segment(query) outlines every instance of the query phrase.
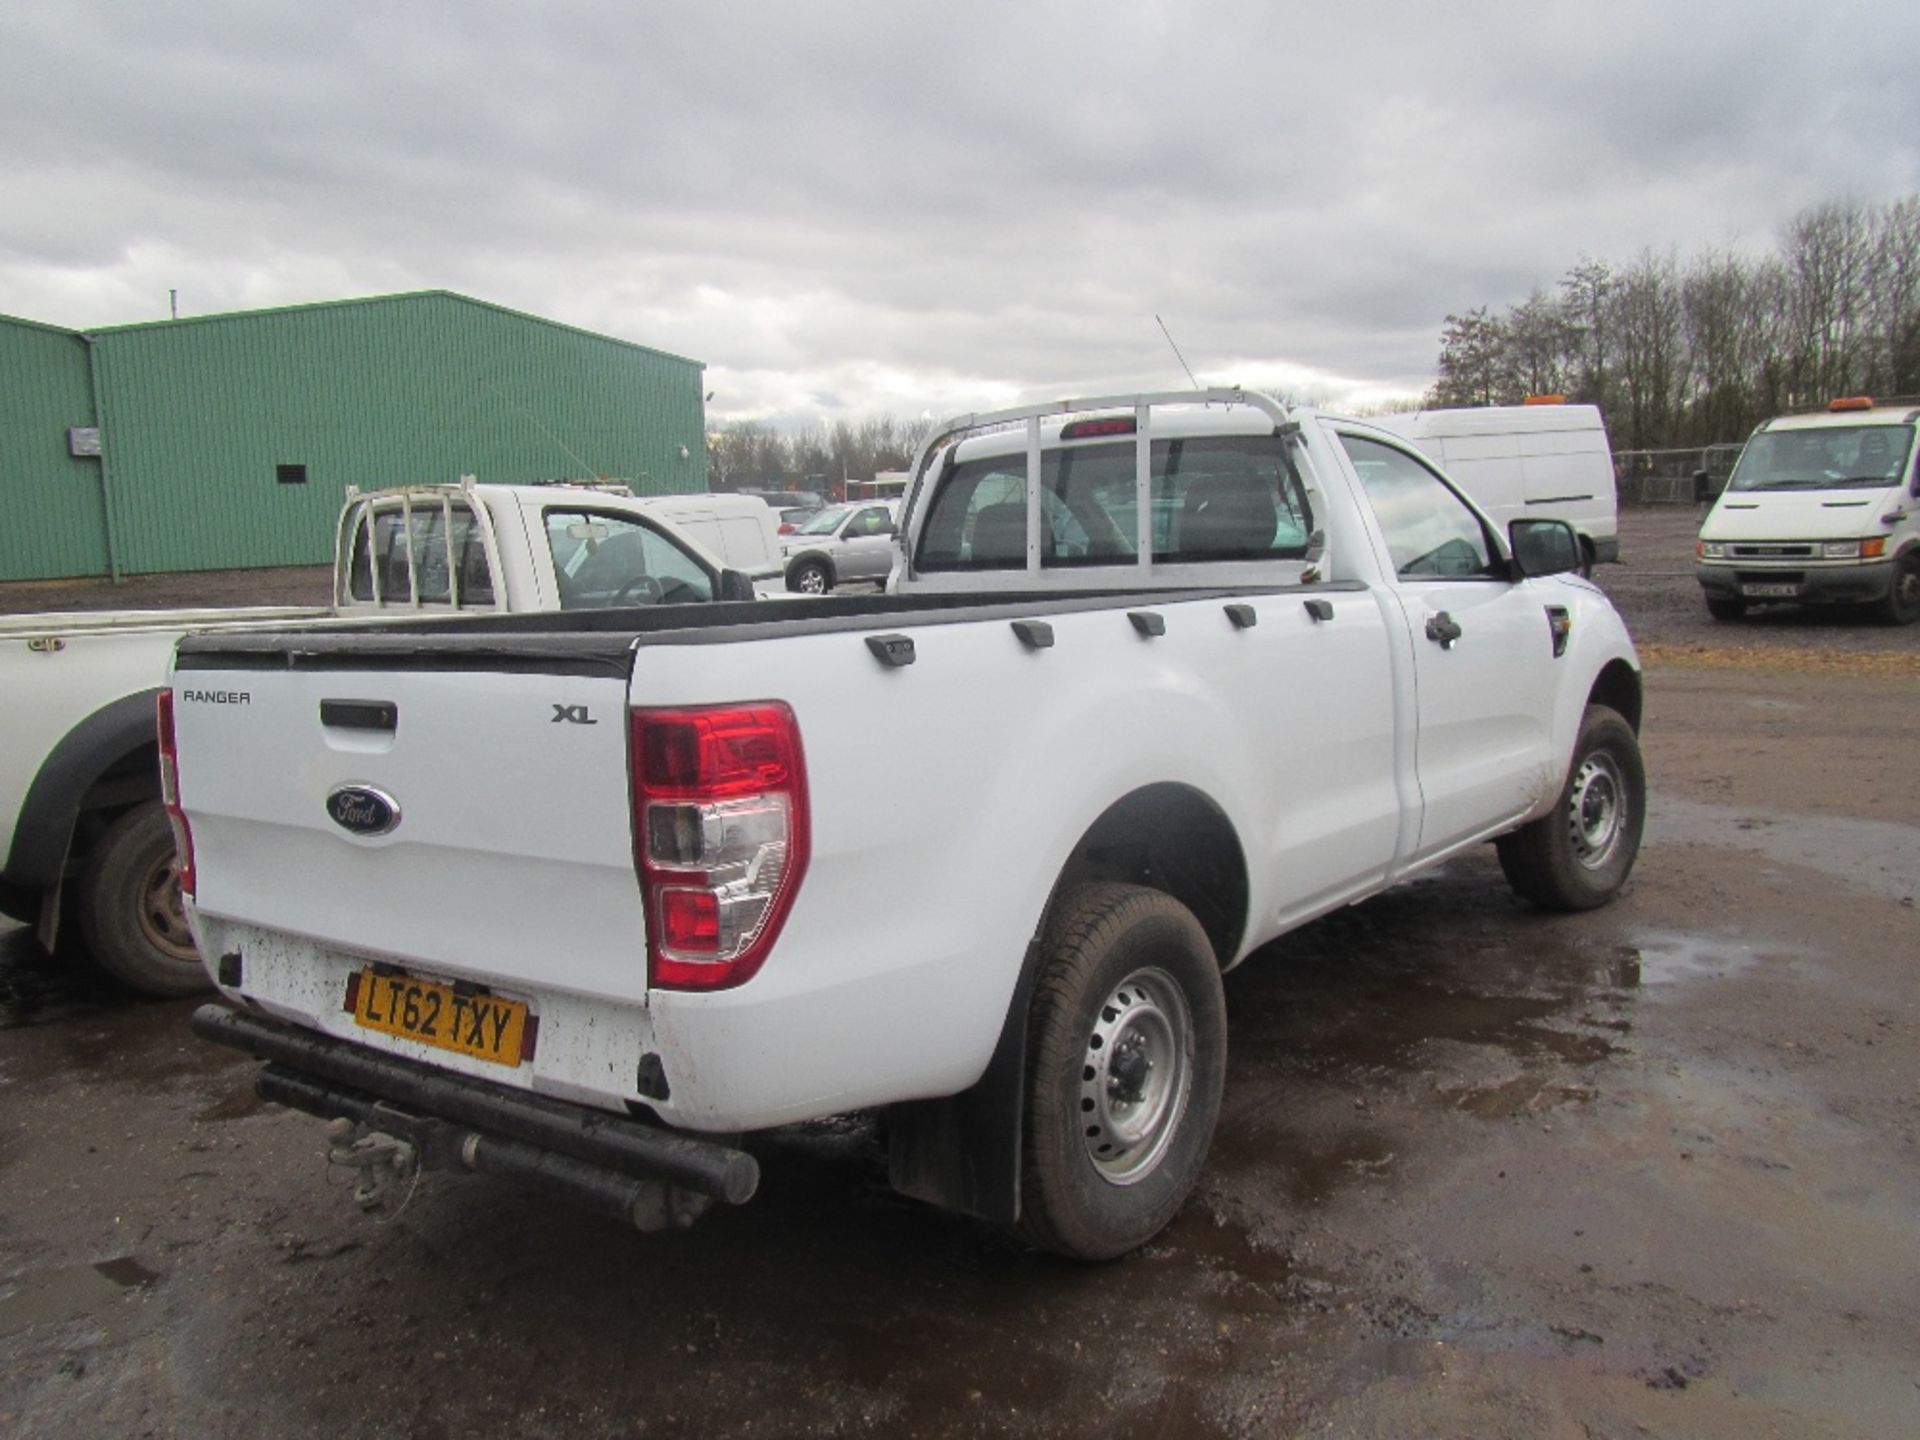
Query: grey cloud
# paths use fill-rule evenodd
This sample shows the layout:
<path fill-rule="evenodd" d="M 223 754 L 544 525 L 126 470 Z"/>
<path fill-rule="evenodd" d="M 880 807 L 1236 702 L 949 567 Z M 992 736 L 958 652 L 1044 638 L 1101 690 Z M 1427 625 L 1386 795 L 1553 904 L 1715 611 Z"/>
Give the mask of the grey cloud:
<path fill-rule="evenodd" d="M 1920 16 L 1845 2 L 1810 17 L 1785 3 L 1574 7 L 1377 4 L 1342 7 L 1120 3 L 1102 7 L 740 4 L 388 7 L 209 0 L 192 8 L 44 2 L 0 17 L 0 309 L 73 324 L 143 318 L 177 284 L 197 311 L 440 284 L 705 359 L 724 378 L 715 413 L 945 408 L 943 391 L 1051 393 L 1085 383 L 1166 383 L 1172 359 L 1151 317 L 1163 313 L 1198 366 L 1251 364 L 1381 386 L 1422 383 L 1447 311 L 1517 300 L 1586 253 L 1626 258 L 1646 247 L 1763 243 L 1797 207 L 1845 194 L 1876 199 L 1920 188 L 1920 93 L 1909 73 Z"/>

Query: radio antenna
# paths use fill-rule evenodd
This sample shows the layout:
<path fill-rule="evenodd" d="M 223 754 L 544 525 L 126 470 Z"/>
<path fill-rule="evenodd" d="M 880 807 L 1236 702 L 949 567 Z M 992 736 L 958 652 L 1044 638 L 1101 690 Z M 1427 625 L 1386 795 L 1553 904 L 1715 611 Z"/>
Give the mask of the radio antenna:
<path fill-rule="evenodd" d="M 1154 317 L 1168 342 L 1196 390 L 1203 388 L 1188 365 L 1161 317 L 1156 313 Z"/>

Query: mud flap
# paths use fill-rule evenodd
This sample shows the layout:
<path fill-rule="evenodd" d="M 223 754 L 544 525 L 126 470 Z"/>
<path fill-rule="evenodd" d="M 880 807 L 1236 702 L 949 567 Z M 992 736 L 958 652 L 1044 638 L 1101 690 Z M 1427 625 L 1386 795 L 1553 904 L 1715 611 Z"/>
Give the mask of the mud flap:
<path fill-rule="evenodd" d="M 1030 942 L 993 1056 L 980 1080 L 969 1089 L 949 1097 L 896 1104 L 887 1110 L 889 1184 L 899 1193 L 990 1222 L 1011 1225 L 1020 1219 L 1023 1096 L 1029 1008 L 1040 955 L 1039 943 Z"/>

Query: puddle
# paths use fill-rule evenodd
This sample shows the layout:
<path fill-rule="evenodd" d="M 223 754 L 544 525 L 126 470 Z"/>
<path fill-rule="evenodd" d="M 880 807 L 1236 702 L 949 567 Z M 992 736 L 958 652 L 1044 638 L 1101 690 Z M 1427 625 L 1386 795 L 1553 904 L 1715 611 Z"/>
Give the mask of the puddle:
<path fill-rule="evenodd" d="M 1758 957 L 1751 946 L 1728 940 L 1667 931 L 1640 932 L 1634 939 L 1631 965 L 1638 986 L 1661 986 L 1705 978 L 1719 978 L 1740 972 L 1753 964 Z"/>
<path fill-rule="evenodd" d="M 91 1321 L 113 1337 L 125 1322 L 124 1299 L 128 1292 L 146 1291 L 161 1277 L 129 1256 L 100 1262 L 29 1273 L 16 1278 L 0 1295 L 0 1335 L 41 1325 Z"/>

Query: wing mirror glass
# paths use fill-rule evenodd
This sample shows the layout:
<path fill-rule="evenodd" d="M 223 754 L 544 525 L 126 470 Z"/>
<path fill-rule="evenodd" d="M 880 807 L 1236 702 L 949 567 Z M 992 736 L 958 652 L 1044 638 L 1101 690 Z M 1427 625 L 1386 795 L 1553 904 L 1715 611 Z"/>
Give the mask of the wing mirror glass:
<path fill-rule="evenodd" d="M 756 596 L 752 580 L 744 572 L 733 569 L 722 569 L 719 579 L 719 599 L 723 601 L 754 600 Z"/>
<path fill-rule="evenodd" d="M 1581 556 L 1577 538 L 1571 526 L 1564 521 L 1544 519 L 1518 519 L 1509 524 L 1509 538 L 1518 579 L 1574 572 L 1580 568 Z"/>

